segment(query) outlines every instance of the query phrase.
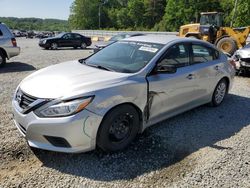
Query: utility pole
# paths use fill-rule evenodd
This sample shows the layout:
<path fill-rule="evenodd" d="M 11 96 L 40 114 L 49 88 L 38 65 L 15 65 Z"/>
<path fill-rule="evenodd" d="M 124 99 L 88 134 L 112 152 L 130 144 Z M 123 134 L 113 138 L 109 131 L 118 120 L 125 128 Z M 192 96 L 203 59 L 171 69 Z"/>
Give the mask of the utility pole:
<path fill-rule="evenodd" d="M 98 14 L 99 18 L 99 31 L 101 28 L 101 4 L 99 4 L 99 10 Z"/>
<path fill-rule="evenodd" d="M 101 28 L 101 6 L 102 6 L 108 2 L 108 0 L 107 0 L 102 1 L 104 2 L 100 1 L 98 10 L 99 24 L 99 31 Z"/>
<path fill-rule="evenodd" d="M 233 23 L 236 15 L 237 6 L 238 2 L 238 0 L 235 0 L 234 8 L 233 15 L 230 25 L 230 27 L 233 27 Z"/>

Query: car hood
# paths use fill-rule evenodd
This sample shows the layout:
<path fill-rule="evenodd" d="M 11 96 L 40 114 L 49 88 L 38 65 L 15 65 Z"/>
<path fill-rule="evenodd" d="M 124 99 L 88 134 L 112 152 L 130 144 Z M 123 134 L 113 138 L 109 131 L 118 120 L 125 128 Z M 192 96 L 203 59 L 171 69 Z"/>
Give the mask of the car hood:
<path fill-rule="evenodd" d="M 27 94 L 39 98 L 46 98 L 51 99 L 63 97 L 70 97 L 90 92 L 93 92 L 100 89 L 109 87 L 122 81 L 128 77 L 128 74 L 108 71 L 88 66 L 80 63 L 76 60 L 77 61 L 73 61 L 62 63 L 45 68 L 38 71 L 25 78 L 20 85 L 20 89 Z"/>
<path fill-rule="evenodd" d="M 243 48 L 236 51 L 237 56 L 238 55 L 242 58 L 250 58 L 250 48 Z"/>

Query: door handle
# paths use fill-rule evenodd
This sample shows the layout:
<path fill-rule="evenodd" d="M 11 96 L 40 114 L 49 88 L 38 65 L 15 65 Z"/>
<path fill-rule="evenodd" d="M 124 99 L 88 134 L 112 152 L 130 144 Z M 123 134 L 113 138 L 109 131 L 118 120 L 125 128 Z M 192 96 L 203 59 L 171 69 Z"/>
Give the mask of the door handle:
<path fill-rule="evenodd" d="M 220 69 L 220 65 L 219 67 L 218 65 L 213 68 L 218 71 Z"/>
<path fill-rule="evenodd" d="M 195 78 L 194 74 L 189 74 L 186 78 L 190 80 L 194 78 Z"/>

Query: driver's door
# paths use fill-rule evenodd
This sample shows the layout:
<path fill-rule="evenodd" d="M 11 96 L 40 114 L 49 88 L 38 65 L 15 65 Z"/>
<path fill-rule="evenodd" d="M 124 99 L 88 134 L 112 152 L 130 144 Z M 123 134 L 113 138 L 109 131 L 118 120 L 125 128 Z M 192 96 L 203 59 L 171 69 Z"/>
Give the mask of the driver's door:
<path fill-rule="evenodd" d="M 193 68 L 189 66 L 190 57 L 189 56 L 189 48 L 188 44 L 176 44 L 169 48 L 165 54 L 159 61 L 157 65 L 158 66 L 165 64 L 168 65 L 174 65 L 177 69 L 175 73 L 154 73 L 148 76 L 149 88 L 148 111 L 148 118 L 149 124 L 154 123 L 185 110 L 194 106 L 196 101 L 197 97 L 196 93 L 199 88 L 197 83 L 198 81 L 195 76 L 191 72 L 191 68 Z"/>

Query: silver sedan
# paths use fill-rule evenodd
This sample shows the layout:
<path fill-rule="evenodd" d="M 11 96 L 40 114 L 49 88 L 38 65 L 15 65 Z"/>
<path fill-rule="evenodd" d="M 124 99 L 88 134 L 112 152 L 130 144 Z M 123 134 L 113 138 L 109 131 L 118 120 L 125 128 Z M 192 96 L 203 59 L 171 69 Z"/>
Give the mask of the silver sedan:
<path fill-rule="evenodd" d="M 194 39 L 180 38 L 173 36 L 157 36 L 149 35 L 128 38 L 112 44 L 92 56 L 76 61 L 67 62 L 51 66 L 33 73 L 21 82 L 16 91 L 12 102 L 14 115 L 14 122 L 21 133 L 27 140 L 31 147 L 62 152 L 79 152 L 88 151 L 99 147 L 106 151 L 115 151 L 120 150 L 128 146 L 138 133 L 142 132 L 148 127 L 160 121 L 201 105 L 208 103 L 213 106 L 220 105 L 231 87 L 235 71 L 233 66 L 228 62 L 227 57 L 213 46 L 206 42 Z"/>

